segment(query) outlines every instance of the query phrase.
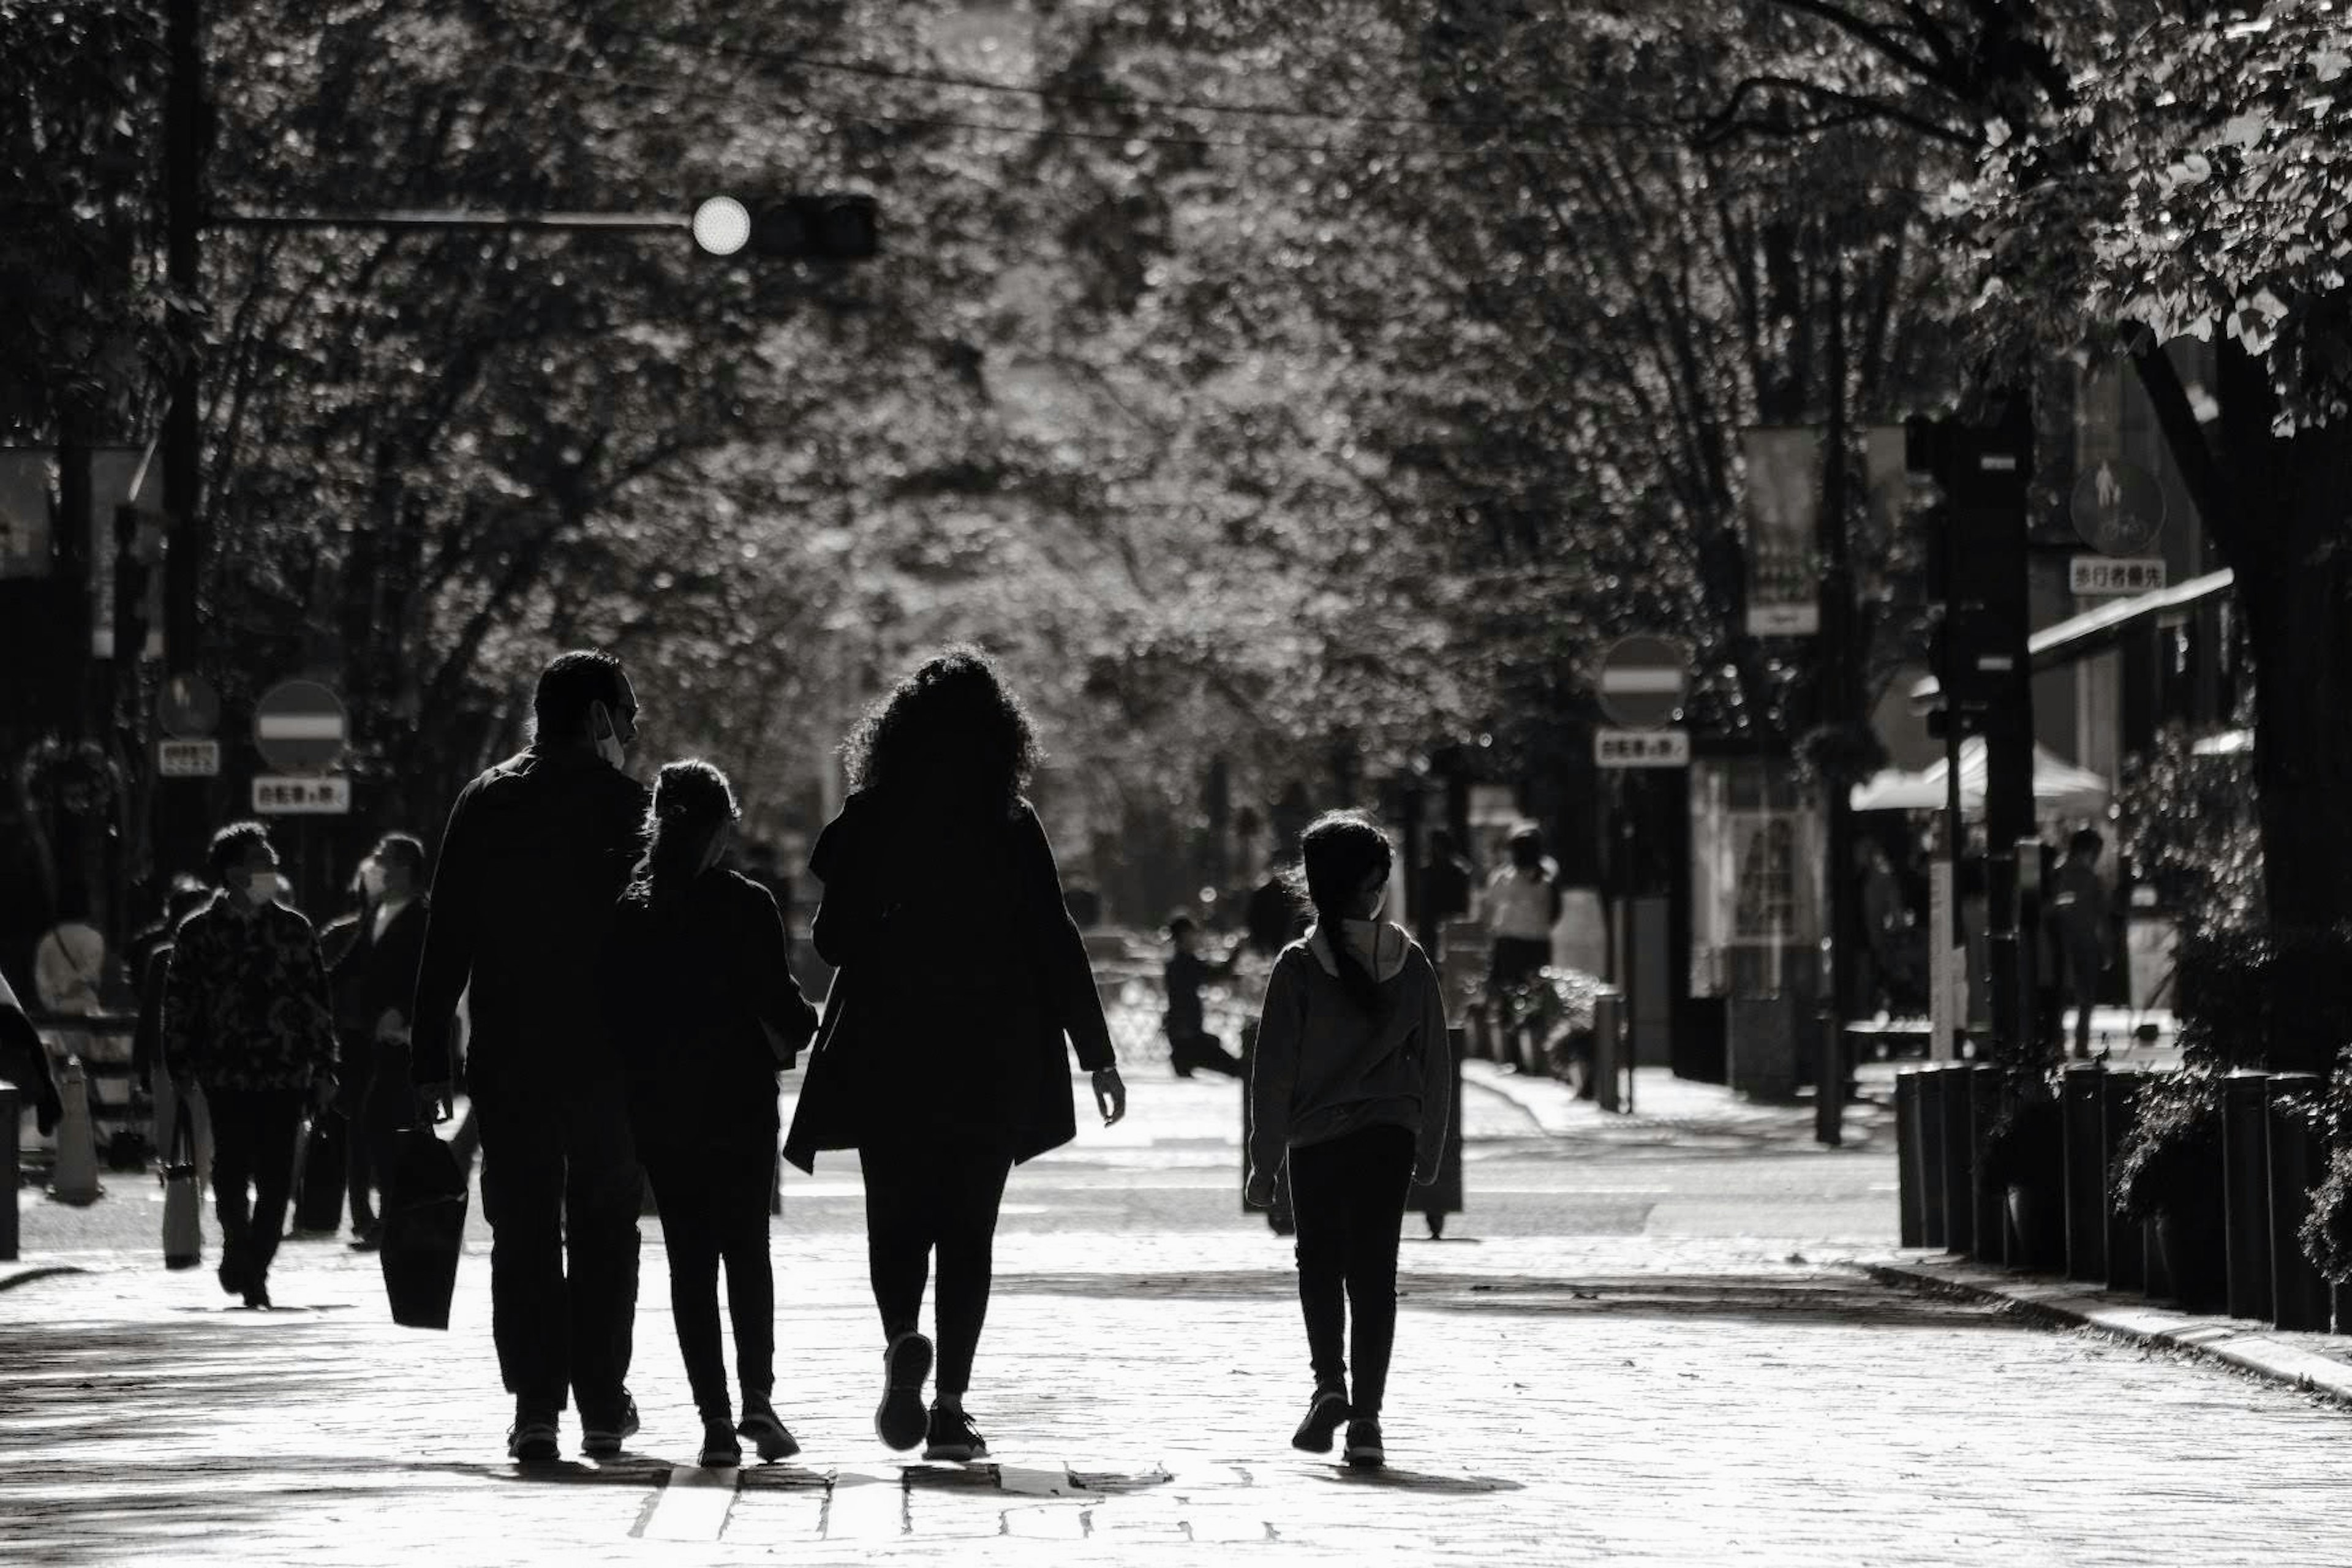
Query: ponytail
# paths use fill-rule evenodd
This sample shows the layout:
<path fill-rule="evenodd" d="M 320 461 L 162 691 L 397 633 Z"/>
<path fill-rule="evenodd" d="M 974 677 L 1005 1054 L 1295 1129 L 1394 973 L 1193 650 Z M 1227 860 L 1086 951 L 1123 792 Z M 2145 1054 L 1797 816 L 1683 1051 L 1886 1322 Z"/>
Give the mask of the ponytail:
<path fill-rule="evenodd" d="M 1341 922 L 1358 917 L 1351 911 L 1366 882 L 1377 876 L 1385 882 L 1392 864 L 1392 852 L 1386 836 L 1366 816 L 1351 811 L 1335 811 L 1320 816 L 1302 835 L 1300 867 L 1296 874 L 1324 932 L 1343 989 L 1366 1013 L 1378 1016 L 1387 1005 L 1378 982 L 1349 947 Z"/>
<path fill-rule="evenodd" d="M 671 910 L 698 873 L 711 836 L 740 815 L 731 787 L 723 773 L 706 761 L 691 760 L 666 764 L 660 769 L 642 831 L 643 850 L 625 897 L 657 911 Z"/>

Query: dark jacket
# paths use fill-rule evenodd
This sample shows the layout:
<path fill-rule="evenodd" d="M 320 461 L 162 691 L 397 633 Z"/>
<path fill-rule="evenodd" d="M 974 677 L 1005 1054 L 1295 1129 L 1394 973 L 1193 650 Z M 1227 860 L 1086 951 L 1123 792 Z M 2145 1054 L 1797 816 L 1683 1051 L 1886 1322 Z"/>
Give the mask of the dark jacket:
<path fill-rule="evenodd" d="M 605 972 L 638 1146 L 656 1150 L 710 1142 L 774 1145 L 778 1124 L 776 1078 L 811 1040 L 819 1017 L 793 978 L 783 921 L 771 892 L 746 878 L 715 866 L 694 879 L 671 906 L 658 909 L 634 892 L 616 910 Z"/>
<path fill-rule="evenodd" d="M 395 1011 L 405 1020 L 414 1003 L 430 909 L 430 898 L 417 895 L 403 905 L 378 936 L 373 909 L 362 916 L 352 941 L 332 967 L 331 978 L 337 990 L 339 1007 L 347 1006 L 351 1022 L 373 1039 L 375 1026 L 386 1011 Z"/>
<path fill-rule="evenodd" d="M 454 1010 L 468 985 L 472 1041 L 467 1079 L 477 1089 L 512 1079 L 616 1070 L 597 975 L 616 901 L 637 856 L 646 791 L 592 753 L 532 749 L 487 771 L 460 792 L 443 834 L 411 1017 L 414 1079 L 420 1084 L 452 1080 Z"/>
<path fill-rule="evenodd" d="M 0 1080 L 13 1084 L 20 1090 L 20 1102 L 35 1109 L 37 1130 L 45 1135 L 53 1131 L 61 1117 L 61 1099 L 54 1080 L 47 1047 L 4 974 L 0 974 Z"/>
<path fill-rule="evenodd" d="M 165 1064 L 174 1079 L 242 1089 L 299 1089 L 334 1071 L 338 1051 L 325 973 L 310 924 L 303 916 L 275 902 L 247 913 L 231 906 L 239 894 L 224 891 L 182 924 L 173 944 L 166 980 L 163 1047 Z"/>
<path fill-rule="evenodd" d="M 818 1151 L 856 1147 L 877 1137 L 935 1123 L 1001 1140 L 1012 1159 L 1022 1162 L 1070 1141 L 1076 1130 L 1065 1037 L 1086 1069 L 1110 1068 L 1116 1057 L 1082 938 L 1065 904 L 1056 865 L 1041 823 L 1024 800 L 1009 816 L 953 819 L 906 807 L 868 790 L 852 796 L 814 845 L 809 868 L 825 886 L 811 934 L 819 954 L 837 967 L 783 1155 L 805 1172 Z"/>

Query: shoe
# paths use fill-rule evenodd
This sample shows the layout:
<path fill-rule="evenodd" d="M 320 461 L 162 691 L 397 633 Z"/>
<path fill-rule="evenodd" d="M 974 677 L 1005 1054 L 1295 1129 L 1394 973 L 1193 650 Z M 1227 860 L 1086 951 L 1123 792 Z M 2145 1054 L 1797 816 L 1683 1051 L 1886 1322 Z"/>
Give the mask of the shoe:
<path fill-rule="evenodd" d="M 270 1310 L 272 1303 L 268 1292 L 266 1279 L 248 1276 L 243 1283 L 241 1293 L 244 1304 L 247 1309 Z"/>
<path fill-rule="evenodd" d="M 551 1416 L 519 1414 L 509 1433 L 508 1448 L 510 1458 L 518 1462 L 530 1463 L 551 1462 L 560 1458 L 557 1425 Z"/>
<path fill-rule="evenodd" d="M 704 1433 L 698 1462 L 703 1468 L 727 1468 L 740 1465 L 742 1458 L 741 1447 L 729 1421 L 723 1417 L 704 1421 Z"/>
<path fill-rule="evenodd" d="M 371 1252 L 380 1250 L 383 1243 L 384 1226 L 379 1222 L 369 1226 L 347 1243 L 349 1249 L 361 1252 Z"/>
<path fill-rule="evenodd" d="M 622 1392 L 619 1416 L 614 1422 L 592 1425 L 583 1422 L 582 1450 L 585 1456 L 599 1459 L 617 1457 L 622 1451 L 625 1441 L 640 1430 L 639 1414 L 632 1395 L 625 1388 Z"/>
<path fill-rule="evenodd" d="M 1317 1390 L 1307 1415 L 1290 1440 L 1294 1448 L 1311 1453 L 1329 1453 L 1337 1430 L 1349 1417 L 1349 1405 L 1344 1390 L 1333 1387 L 1321 1387 Z"/>
<path fill-rule="evenodd" d="M 773 1462 L 791 1458 L 800 1453 L 800 1444 L 781 1422 L 766 1400 L 754 1400 L 746 1398 L 743 1417 L 733 1429 L 737 1435 L 752 1440 L 760 1458 L 764 1462 Z"/>
<path fill-rule="evenodd" d="M 918 1331 L 908 1331 L 894 1339 L 886 1352 L 886 1390 L 875 1420 L 877 1435 L 893 1450 L 906 1451 L 923 1441 L 926 1428 L 921 1392 L 933 1363 L 931 1341 Z"/>
<path fill-rule="evenodd" d="M 1378 1418 L 1352 1418 L 1348 1424 L 1343 1459 L 1351 1468 L 1362 1469 L 1380 1468 L 1385 1464 L 1381 1425 Z"/>
<path fill-rule="evenodd" d="M 927 1437 L 922 1457 L 926 1461 L 965 1462 L 987 1458 L 989 1451 L 984 1438 L 971 1418 L 960 1406 L 951 1410 L 936 1405 L 929 1414 Z"/>
<path fill-rule="evenodd" d="M 216 1269 L 216 1278 L 224 1292 L 228 1295 L 238 1296 L 244 1294 L 247 1285 L 242 1261 L 225 1247 L 223 1258 Z"/>

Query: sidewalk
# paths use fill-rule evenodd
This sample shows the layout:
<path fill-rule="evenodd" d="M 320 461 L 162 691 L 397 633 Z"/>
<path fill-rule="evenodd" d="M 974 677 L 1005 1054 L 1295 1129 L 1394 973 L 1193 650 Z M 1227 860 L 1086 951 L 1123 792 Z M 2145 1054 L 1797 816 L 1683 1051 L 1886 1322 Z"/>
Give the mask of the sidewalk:
<path fill-rule="evenodd" d="M 2157 1547 L 2183 1562 L 2340 1565 L 2352 1524 L 2326 1415 L 2300 1397 L 2085 1335 L 2052 1333 L 2001 1305 L 1878 1281 L 1837 1260 L 1890 1252 L 1895 1197 L 1874 1107 L 1854 1107 L 1843 1151 L 1811 1146 L 1810 1107 L 1746 1107 L 1717 1089 L 1643 1081 L 1636 1118 L 1604 1117 L 1550 1082 L 1472 1069 L 1465 1086 L 1470 1200 L 1461 1239 L 1406 1243 L 1386 1473 L 1364 1478 L 1286 1445 L 1307 1391 L 1289 1244 L 1237 1211 L 1234 1084 L 1136 1078 L 1131 1116 L 1014 1173 L 972 1405 L 996 1457 L 975 1468 L 908 1464 L 870 1432 L 880 1335 L 866 1289 L 855 1164 L 827 1157 L 814 1179 L 793 1176 L 775 1237 L 782 1413 L 805 1446 L 800 1459 L 731 1474 L 693 1468 L 696 1426 L 672 1336 L 657 1225 L 647 1224 L 633 1383 L 646 1425 L 622 1461 L 581 1462 L 568 1419 L 562 1463 L 524 1471 L 506 1461 L 478 1211 L 448 1334 L 402 1331 L 385 1321 L 373 1258 L 320 1240 L 287 1244 L 268 1314 L 229 1309 L 205 1270 L 168 1275 L 152 1261 L 155 1205 L 113 1188 L 139 1244 L 55 1252 L 90 1269 L 0 1292 L 0 1556 L 67 1568 L 121 1564 L 719 1563 L 1129 1563 L 1204 1549 L 1265 1563 L 1963 1563 L 2144 1564 Z M 43 1222 L 125 1225 L 91 1208 Z"/>

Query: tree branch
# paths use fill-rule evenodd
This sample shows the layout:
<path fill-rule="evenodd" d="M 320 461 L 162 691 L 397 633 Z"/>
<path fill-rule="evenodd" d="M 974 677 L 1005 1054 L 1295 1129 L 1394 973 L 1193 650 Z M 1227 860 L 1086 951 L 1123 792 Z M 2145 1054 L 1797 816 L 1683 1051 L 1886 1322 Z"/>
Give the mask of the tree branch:
<path fill-rule="evenodd" d="M 1983 145 L 1980 134 L 1950 127 L 1891 103 L 1790 77 L 1775 75 L 1755 75 L 1737 82 L 1727 103 L 1702 123 L 1692 140 L 1701 149 L 1718 145 L 1742 131 L 1790 135 L 1827 126 L 1775 125 L 1738 120 L 1739 111 L 1750 92 L 1770 89 L 1785 90 L 1846 106 L 1861 120 L 1883 119 L 1903 126 L 1929 139 L 1973 153 Z"/>
<path fill-rule="evenodd" d="M 2184 484 L 2206 528 L 2232 562 L 2248 561 L 2254 542 L 2238 510 L 2230 504 L 2231 488 L 2219 458 L 2206 437 L 2179 373 L 2158 333 L 2137 321 L 2125 327 L 2131 360 Z"/>

